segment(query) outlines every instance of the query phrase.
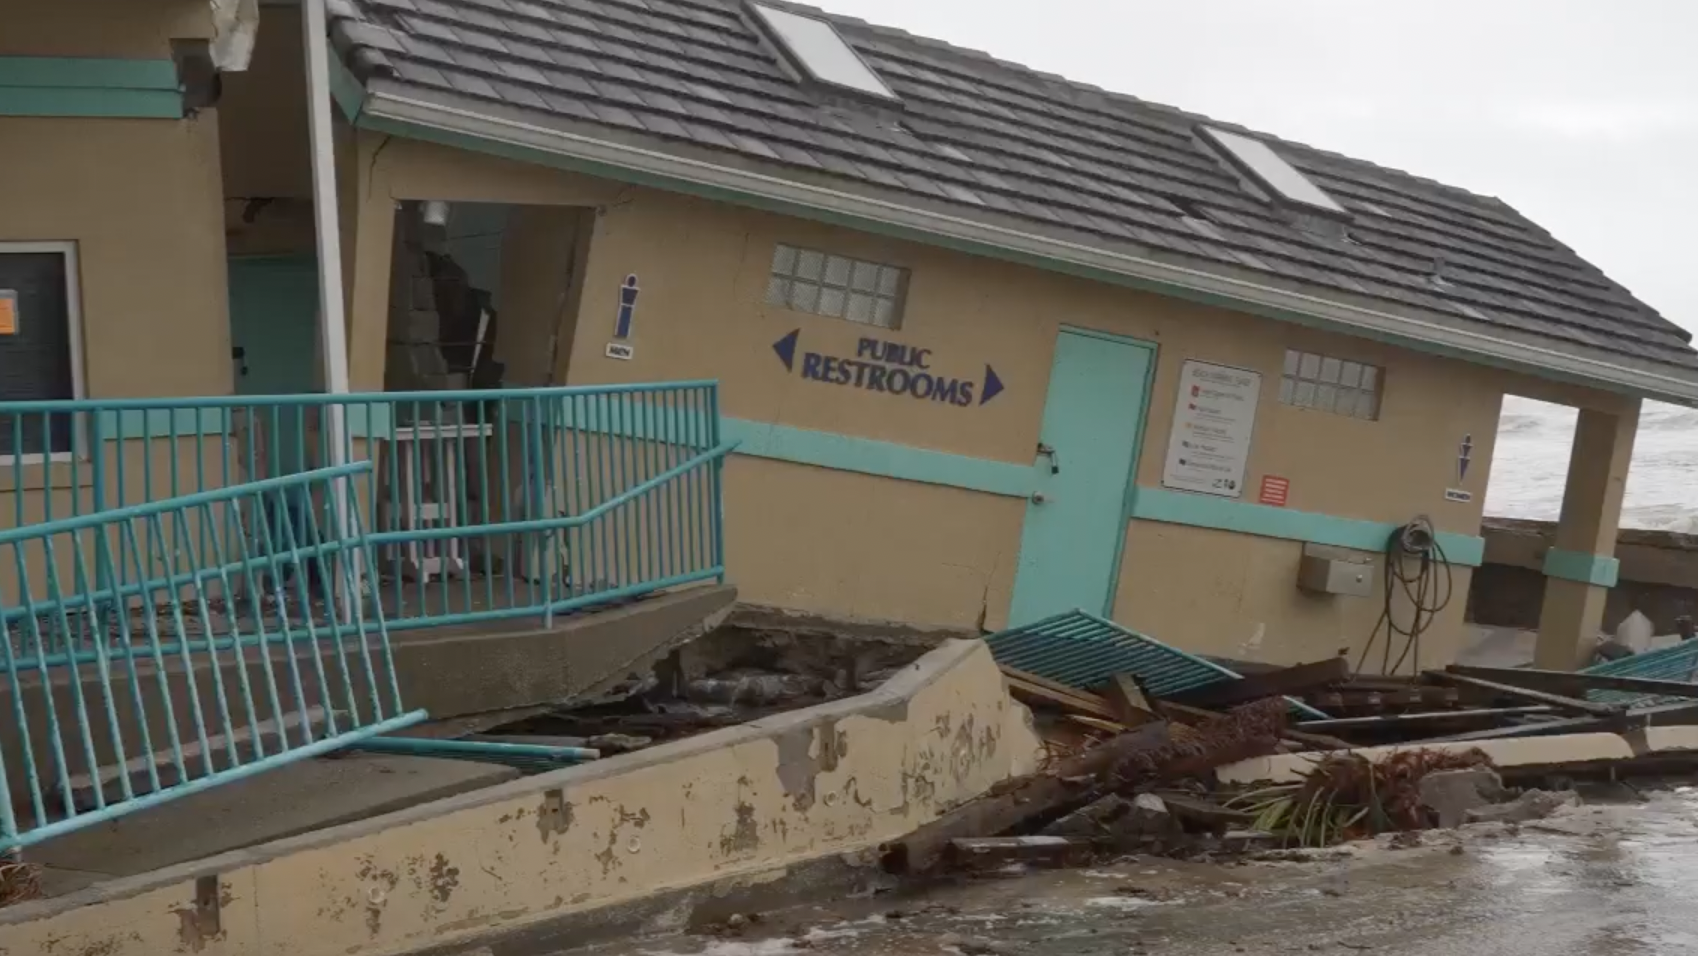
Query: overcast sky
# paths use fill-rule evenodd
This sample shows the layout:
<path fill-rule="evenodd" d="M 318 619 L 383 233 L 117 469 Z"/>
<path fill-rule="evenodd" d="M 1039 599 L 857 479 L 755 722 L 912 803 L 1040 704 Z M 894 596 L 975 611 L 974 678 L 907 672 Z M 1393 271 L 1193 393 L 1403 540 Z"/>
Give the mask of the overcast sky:
<path fill-rule="evenodd" d="M 813 0 L 828 9 L 961 45 L 1080 81 L 1223 119 L 1500 198 L 1523 212 L 1672 320 L 1698 331 L 1698 254 L 1688 228 L 1698 217 L 1698 1 L 1668 0 L 1243 0 Z"/>

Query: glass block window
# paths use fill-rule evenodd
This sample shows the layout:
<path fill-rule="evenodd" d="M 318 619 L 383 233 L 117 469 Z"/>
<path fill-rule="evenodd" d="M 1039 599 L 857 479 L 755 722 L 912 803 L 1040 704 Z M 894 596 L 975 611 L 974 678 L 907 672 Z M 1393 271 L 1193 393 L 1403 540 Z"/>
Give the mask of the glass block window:
<path fill-rule="evenodd" d="M 775 250 L 766 298 L 768 305 L 890 329 L 900 328 L 908 276 L 907 269 L 779 244 Z"/>
<path fill-rule="evenodd" d="M 1365 420 L 1378 420 L 1383 372 L 1376 366 L 1295 350 L 1286 351 L 1279 398 L 1282 404 L 1322 411 Z"/>

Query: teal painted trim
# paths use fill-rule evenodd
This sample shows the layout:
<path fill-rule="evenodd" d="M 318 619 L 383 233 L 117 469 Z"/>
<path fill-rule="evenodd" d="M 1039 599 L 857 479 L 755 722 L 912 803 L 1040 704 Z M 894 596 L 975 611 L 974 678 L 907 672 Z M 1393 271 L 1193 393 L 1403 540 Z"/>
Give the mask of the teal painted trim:
<path fill-rule="evenodd" d="M 176 91 L 179 87 L 177 69 L 172 60 L 0 56 L 0 87 L 102 89 Z"/>
<path fill-rule="evenodd" d="M 174 409 L 156 408 L 152 409 L 131 409 L 100 412 L 108 420 L 102 430 L 110 440 L 129 439 L 164 439 L 228 433 L 229 410 L 220 408 L 180 408 Z M 116 416 L 116 427 L 112 427 L 109 416 Z"/>
<path fill-rule="evenodd" d="M 874 440 L 772 424 L 728 418 L 723 421 L 724 440 L 740 442 L 737 454 L 1020 498 L 1028 498 L 1035 486 L 1035 466 L 982 459 Z"/>
<path fill-rule="evenodd" d="M 184 437 L 199 435 L 221 435 L 230 432 L 232 408 L 203 407 L 167 409 L 162 408 L 109 411 L 100 413 L 107 416 L 117 415 L 117 428 L 112 428 L 109 423 L 103 430 L 109 440 Z M 346 420 L 349 436 L 356 438 L 391 438 L 394 431 L 394 412 L 391 406 L 382 404 L 366 405 L 346 405 Z M 269 413 L 270 409 L 260 408 L 261 414 Z M 239 405 L 240 398 L 231 401 Z"/>
<path fill-rule="evenodd" d="M 1605 588 L 1615 587 L 1619 581 L 1620 562 L 1616 557 L 1554 549 L 1547 550 L 1543 565 L 1543 573 L 1548 577 L 1572 581 Z"/>
<path fill-rule="evenodd" d="M 330 56 L 329 61 L 329 75 L 331 96 L 349 123 L 356 123 L 364 109 L 367 93 L 363 85 L 352 73 L 338 56 Z"/>
<path fill-rule="evenodd" d="M 1200 527 L 1373 552 L 1383 552 L 1396 524 L 1318 514 L 1150 487 L 1137 488 L 1131 515 L 1135 519 Z M 1451 565 L 1475 567 L 1482 563 L 1485 543 L 1482 537 L 1439 531 L 1437 539 Z"/>
<path fill-rule="evenodd" d="M 183 116 L 182 98 L 175 64 L 169 60 L 139 60 L 88 58 L 0 57 L 0 115 L 38 117 L 160 118 L 179 119 Z"/>
<path fill-rule="evenodd" d="M 183 115 L 182 96 L 173 91 L 54 88 L 50 89 L 0 86 L 0 116 L 26 117 L 164 119 L 181 119 Z"/>

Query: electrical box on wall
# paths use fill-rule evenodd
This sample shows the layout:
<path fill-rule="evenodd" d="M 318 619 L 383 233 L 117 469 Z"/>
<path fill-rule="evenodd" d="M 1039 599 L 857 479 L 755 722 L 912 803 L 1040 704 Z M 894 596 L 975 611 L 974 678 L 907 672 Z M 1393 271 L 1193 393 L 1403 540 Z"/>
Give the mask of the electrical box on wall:
<path fill-rule="evenodd" d="M 1374 557 L 1366 553 L 1320 545 L 1305 544 L 1301 560 L 1297 582 L 1299 589 L 1312 594 L 1363 597 L 1371 596 L 1374 588 L 1375 568 Z"/>

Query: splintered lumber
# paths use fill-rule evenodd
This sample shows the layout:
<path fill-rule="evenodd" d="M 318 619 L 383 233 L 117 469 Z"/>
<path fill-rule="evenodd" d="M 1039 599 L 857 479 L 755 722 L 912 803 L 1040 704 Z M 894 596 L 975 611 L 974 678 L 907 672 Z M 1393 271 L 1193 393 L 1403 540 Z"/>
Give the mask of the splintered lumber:
<path fill-rule="evenodd" d="M 1579 717 L 1528 723 L 1427 739 L 1421 743 L 1478 741 L 1503 738 L 1603 732 L 1608 733 L 1624 733 L 1652 726 L 1671 726 L 1698 723 L 1698 701 L 1681 701 L 1674 703 L 1651 706 L 1615 713 L 1606 717 Z"/>
<path fill-rule="evenodd" d="M 947 855 L 955 865 L 966 868 L 981 869 L 1016 863 L 1040 864 L 1054 866 L 1075 865 L 1088 862 L 1097 850 L 1096 842 L 1087 838 L 1037 835 L 1008 837 L 973 837 L 952 839 L 947 848 Z"/>
<path fill-rule="evenodd" d="M 1147 724 L 1120 735 L 1091 750 L 1033 774 L 1010 780 L 905 836 L 881 847 L 881 862 L 887 871 L 902 874 L 924 873 L 938 865 L 955 839 L 1007 835 L 1011 830 L 1059 817 L 1107 795 L 1189 778 L 1226 764 L 1272 753 L 1284 729 L 1286 702 L 1275 698 L 1235 709 L 1230 714 L 1175 732 L 1167 722 Z"/>
<path fill-rule="evenodd" d="M 1498 727 L 1511 718 L 1551 714 L 1553 709 L 1544 705 L 1527 705 L 1514 707 L 1475 709 L 1342 718 L 1319 719 L 1299 722 L 1296 727 L 1305 731 L 1379 731 L 1394 732 L 1401 729 L 1418 730 L 1434 725 L 1446 727 L 1483 723 Z"/>
<path fill-rule="evenodd" d="M 1176 722 L 1194 726 L 1200 722 L 1221 719 L 1224 715 L 1213 711 L 1162 700 L 1153 704 L 1161 715 Z M 1306 750 L 1340 750 L 1351 749 L 1354 745 L 1341 739 L 1318 733 L 1288 729 L 1282 732 L 1283 738 L 1301 745 Z"/>
<path fill-rule="evenodd" d="M 1128 673 L 1120 673 L 1113 676 L 1102 688 L 1102 697 L 1120 722 L 1130 727 L 1152 722 L 1159 719 L 1153 711 L 1153 706 L 1135 677 Z"/>
<path fill-rule="evenodd" d="M 1112 721 L 1116 719 L 1116 714 L 1101 697 L 1085 691 L 1081 691 L 1014 668 L 1002 667 L 1002 672 L 1011 694 L 1024 702 L 1043 704 L 1101 719 Z"/>
<path fill-rule="evenodd" d="M 1066 719 L 1092 729 L 1113 734 L 1125 733 L 1130 728 L 1123 724 L 1081 714 L 1067 714 Z"/>
<path fill-rule="evenodd" d="M 1571 697 L 1579 697 L 1590 691 L 1613 691 L 1682 698 L 1698 698 L 1698 683 L 1535 669 L 1486 667 L 1452 664 L 1445 669 L 1449 673 L 1544 691 Z"/>
<path fill-rule="evenodd" d="M 1166 696 L 1162 699 L 1192 706 L 1211 708 L 1228 706 L 1266 698 L 1303 694 L 1323 687 L 1345 682 L 1349 677 L 1349 664 L 1342 656 L 1325 660 L 1207 684 Z"/>
<path fill-rule="evenodd" d="M 1078 756 L 1058 762 L 1054 767 L 1005 782 L 985 795 L 968 802 L 881 849 L 883 867 L 892 873 L 921 873 L 936 867 L 950 843 L 956 839 L 1000 835 L 1026 822 L 1087 803 L 1106 792 L 1104 783 L 1114 766 L 1137 755 L 1156 751 L 1171 743 L 1167 724 L 1159 723 L 1136 728 Z"/>
<path fill-rule="evenodd" d="M 1434 680 L 1486 690 L 1503 697 L 1548 705 L 1559 711 L 1599 717 L 1608 717 L 1621 714 L 1626 709 L 1618 705 L 1604 704 L 1563 696 L 1444 671 L 1427 671 L 1425 675 Z"/>

